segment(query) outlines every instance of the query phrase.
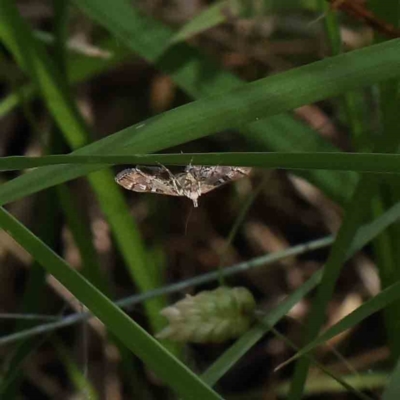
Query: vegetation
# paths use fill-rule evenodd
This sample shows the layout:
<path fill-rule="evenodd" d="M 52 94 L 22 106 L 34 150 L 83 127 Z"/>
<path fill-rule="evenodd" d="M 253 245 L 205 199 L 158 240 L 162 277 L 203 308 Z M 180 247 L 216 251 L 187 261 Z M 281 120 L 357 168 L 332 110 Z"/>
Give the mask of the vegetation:
<path fill-rule="evenodd" d="M 399 180 L 400 163 L 399 146 L 400 2 L 371 0 L 367 2 L 318 0 L 182 2 L 80 0 L 51 2 L 0 0 L 0 90 L 1 145 L 0 233 L 2 329 L 2 372 L 0 398 L 50 399 L 55 398 L 182 398 L 186 399 L 267 398 L 397 399 L 400 392 L 400 281 Z M 113 178 L 125 165 L 167 166 L 176 174 L 186 165 L 234 166 L 253 167 L 250 175 L 201 196 L 198 209 L 186 198 L 124 191 Z M 223 286 L 248 288 L 218 292 L 211 305 L 202 294 L 201 312 L 227 299 L 217 318 L 227 310 L 233 322 L 236 312 L 253 312 L 253 295 L 256 301 L 253 325 L 237 339 L 221 343 L 181 344 L 155 339 L 156 332 L 165 332 L 166 321 L 160 310 L 173 320 L 178 308 L 165 308 L 189 293 L 193 295 Z M 240 334 L 250 323 L 242 314 Z M 236 290 L 245 296 L 235 303 Z M 231 339 L 231 331 L 216 336 Z"/>

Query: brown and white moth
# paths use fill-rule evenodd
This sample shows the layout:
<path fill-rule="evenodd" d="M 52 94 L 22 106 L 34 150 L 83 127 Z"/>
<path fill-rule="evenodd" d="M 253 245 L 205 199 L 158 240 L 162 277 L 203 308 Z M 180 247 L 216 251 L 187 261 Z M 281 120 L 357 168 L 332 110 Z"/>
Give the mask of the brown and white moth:
<path fill-rule="evenodd" d="M 141 192 L 154 193 L 173 196 L 182 196 L 187 197 L 193 201 L 194 207 L 198 207 L 198 198 L 202 195 L 223 185 L 246 176 L 250 173 L 251 168 L 247 167 L 217 166 L 200 166 L 188 165 L 182 173 L 174 174 L 167 168 L 163 166 L 157 167 L 146 167 L 149 172 L 143 170 L 137 167 L 123 170 L 115 177 L 116 182 L 125 188 L 132 191 Z"/>

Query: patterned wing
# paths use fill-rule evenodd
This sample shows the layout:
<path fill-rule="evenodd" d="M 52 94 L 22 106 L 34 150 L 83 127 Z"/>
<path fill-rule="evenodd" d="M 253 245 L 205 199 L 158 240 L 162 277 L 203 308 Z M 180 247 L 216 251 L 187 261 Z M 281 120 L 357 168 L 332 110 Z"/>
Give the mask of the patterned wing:
<path fill-rule="evenodd" d="M 201 166 L 188 166 L 186 171 L 191 173 L 200 183 L 201 193 L 204 194 L 221 186 L 227 183 L 237 180 L 246 176 L 251 172 L 251 168 L 247 167 L 216 166 L 209 167 Z"/>
<path fill-rule="evenodd" d="M 117 174 L 115 181 L 125 189 L 137 192 L 157 193 L 159 194 L 175 196 L 182 196 L 177 190 L 176 187 L 171 179 L 165 179 L 162 175 L 165 171 L 161 168 L 151 168 L 153 174 L 147 173 L 138 168 L 129 168 L 131 169 L 126 169 Z"/>

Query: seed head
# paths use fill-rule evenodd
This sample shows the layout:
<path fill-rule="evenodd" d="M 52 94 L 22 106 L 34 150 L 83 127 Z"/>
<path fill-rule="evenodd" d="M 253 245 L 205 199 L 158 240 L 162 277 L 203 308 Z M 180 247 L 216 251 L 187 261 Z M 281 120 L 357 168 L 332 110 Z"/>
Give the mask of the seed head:
<path fill-rule="evenodd" d="M 155 336 L 159 339 L 168 339 L 181 342 L 210 343 L 218 343 L 238 337 L 248 329 L 252 322 L 254 315 L 255 301 L 251 293 L 246 288 L 240 287 L 233 288 L 221 287 L 212 291 L 204 291 L 194 296 L 188 295 L 177 303 L 162 310 L 160 313 L 168 319 L 169 325 Z"/>

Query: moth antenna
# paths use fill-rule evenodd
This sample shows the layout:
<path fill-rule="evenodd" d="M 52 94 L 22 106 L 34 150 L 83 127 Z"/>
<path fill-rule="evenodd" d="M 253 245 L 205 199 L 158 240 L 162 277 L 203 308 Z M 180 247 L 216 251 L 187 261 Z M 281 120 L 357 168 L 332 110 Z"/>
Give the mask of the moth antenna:
<path fill-rule="evenodd" d="M 185 172 L 191 171 L 190 170 L 193 166 L 192 161 L 193 163 L 193 157 L 192 157 L 190 162 L 185 168 Z"/>

